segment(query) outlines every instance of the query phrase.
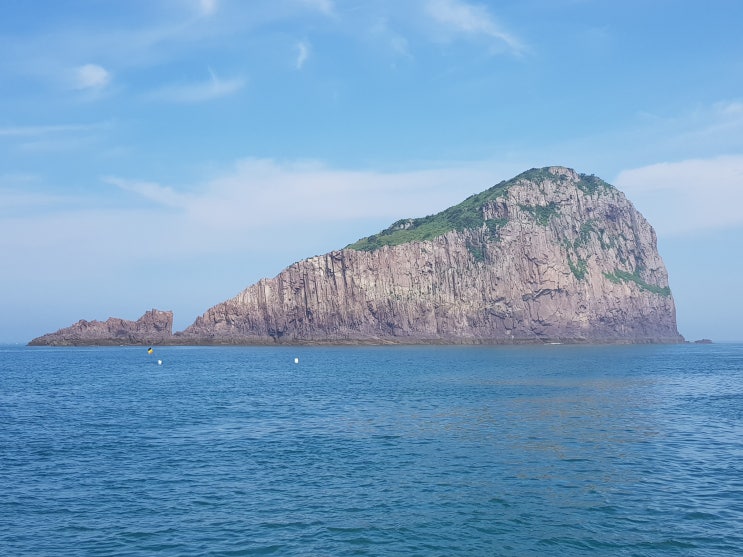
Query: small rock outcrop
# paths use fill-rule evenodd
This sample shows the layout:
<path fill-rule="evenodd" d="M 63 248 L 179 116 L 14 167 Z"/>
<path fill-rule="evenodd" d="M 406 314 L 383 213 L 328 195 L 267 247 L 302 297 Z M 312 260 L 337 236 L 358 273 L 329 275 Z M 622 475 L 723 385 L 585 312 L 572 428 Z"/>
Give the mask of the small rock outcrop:
<path fill-rule="evenodd" d="M 173 312 L 152 309 L 135 321 L 121 319 L 112 317 L 103 322 L 95 320 L 91 321 L 81 320 L 71 326 L 37 338 L 31 341 L 28 345 L 43 346 L 41 345 L 58 346 L 93 345 L 123 345 L 163 344 L 172 341 Z"/>
<path fill-rule="evenodd" d="M 675 306 L 653 228 L 618 189 L 597 178 L 561 166 L 531 170 L 493 187 L 433 216 L 398 221 L 388 228 L 342 249 L 294 263 L 272 279 L 262 279 L 233 298 L 210 308 L 184 331 L 171 335 L 172 313 L 152 311 L 136 322 L 110 319 L 104 323 L 82 321 L 65 330 L 33 340 L 31 344 L 100 344 L 143 343 L 204 344 L 393 343 L 543 343 L 548 342 L 621 343 L 675 343 L 684 341 L 677 330 Z"/>

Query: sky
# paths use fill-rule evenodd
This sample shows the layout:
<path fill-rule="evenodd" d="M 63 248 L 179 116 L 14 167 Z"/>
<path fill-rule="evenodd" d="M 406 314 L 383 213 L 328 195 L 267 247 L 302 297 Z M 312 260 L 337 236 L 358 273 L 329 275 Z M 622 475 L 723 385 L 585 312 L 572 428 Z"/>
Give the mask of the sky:
<path fill-rule="evenodd" d="M 175 311 L 174 330 L 182 330 L 209 308 L 299 260 L 339 249 L 400 219 L 433 214 L 529 168 L 561 164 L 600 177 L 621 189 L 654 226 L 676 304 L 679 330 L 689 340 L 743 341 L 743 137 L 743 2 L 736 0 L 500 0 L 1 0 L 0 11 L 0 343 L 23 343 L 81 320 L 136 319 L 151 308 Z"/>

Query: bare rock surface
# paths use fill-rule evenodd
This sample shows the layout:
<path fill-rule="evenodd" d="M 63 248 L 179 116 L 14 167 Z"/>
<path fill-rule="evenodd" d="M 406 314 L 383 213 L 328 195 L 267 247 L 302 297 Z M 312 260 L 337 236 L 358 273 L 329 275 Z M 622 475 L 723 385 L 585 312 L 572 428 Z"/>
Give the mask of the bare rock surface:
<path fill-rule="evenodd" d="M 84 345 L 159 344 L 166 343 L 172 339 L 173 312 L 152 309 L 135 321 L 121 319 L 112 317 L 103 322 L 95 320 L 91 321 L 81 320 L 71 326 L 35 339 L 28 344 L 39 346 L 43 345 L 62 346 Z"/>
<path fill-rule="evenodd" d="M 619 190 L 593 176 L 583 175 L 562 166 L 531 170 L 476 195 L 434 216 L 398 221 L 388 229 L 336 251 L 294 263 L 274 278 L 261 280 L 232 298 L 209 309 L 184 331 L 171 335 L 172 313 L 152 311 L 136 322 L 110 319 L 104 323 L 83 321 L 59 332 L 33 340 L 32 344 L 103 344 L 123 342 L 193 344 L 370 343 L 537 343 L 550 342 L 671 343 L 684 341 L 677 331 L 675 306 L 653 228 Z"/>

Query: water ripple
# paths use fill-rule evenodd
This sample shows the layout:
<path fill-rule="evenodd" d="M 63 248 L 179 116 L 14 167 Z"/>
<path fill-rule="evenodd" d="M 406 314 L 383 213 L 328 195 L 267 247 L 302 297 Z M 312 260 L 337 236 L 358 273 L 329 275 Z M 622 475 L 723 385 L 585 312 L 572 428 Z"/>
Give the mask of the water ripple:
<path fill-rule="evenodd" d="M 158 367 L 142 349 L 0 349 L 0 553 L 10 555 L 176 556 L 185 555 L 622 555 L 730 556 L 743 554 L 743 367 L 743 347 L 736 345 L 653 347 L 582 347 L 208 348 L 161 348 L 157 354 L 166 364 Z"/>

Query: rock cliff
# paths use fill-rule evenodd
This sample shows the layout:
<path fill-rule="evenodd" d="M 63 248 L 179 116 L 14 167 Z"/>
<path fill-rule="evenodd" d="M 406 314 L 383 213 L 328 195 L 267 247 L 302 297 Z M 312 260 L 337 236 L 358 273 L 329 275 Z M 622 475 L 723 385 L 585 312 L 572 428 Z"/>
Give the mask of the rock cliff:
<path fill-rule="evenodd" d="M 110 319 L 104 323 L 83 321 L 59 332 L 36 339 L 31 344 L 152 344 L 401 343 L 683 342 L 676 328 L 675 307 L 663 261 L 657 251 L 655 231 L 619 190 L 599 179 L 561 166 L 530 170 L 433 216 L 398 221 L 385 230 L 339 250 L 297 262 L 272 279 L 262 279 L 233 298 L 211 308 L 184 331 L 171 335 L 172 313 L 152 311 L 136 322 Z"/>
<path fill-rule="evenodd" d="M 180 343 L 291 343 L 305 342 L 436 343 L 615 342 L 682 342 L 676 327 L 675 308 L 664 265 L 657 251 L 655 231 L 620 191 L 599 179 L 561 167 L 530 170 L 509 181 L 501 183 L 435 216 L 399 221 L 386 230 L 342 249 L 295 263 L 272 279 L 263 279 L 231 299 L 212 307 L 177 337 Z"/>
<path fill-rule="evenodd" d="M 61 346 L 84 345 L 159 344 L 166 343 L 172 339 L 173 312 L 169 311 L 160 311 L 153 308 L 136 321 L 125 320 L 111 317 L 104 322 L 94 320 L 90 321 L 82 320 L 71 326 L 37 338 L 31 341 L 29 345 L 44 345 Z"/>

